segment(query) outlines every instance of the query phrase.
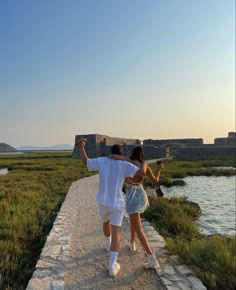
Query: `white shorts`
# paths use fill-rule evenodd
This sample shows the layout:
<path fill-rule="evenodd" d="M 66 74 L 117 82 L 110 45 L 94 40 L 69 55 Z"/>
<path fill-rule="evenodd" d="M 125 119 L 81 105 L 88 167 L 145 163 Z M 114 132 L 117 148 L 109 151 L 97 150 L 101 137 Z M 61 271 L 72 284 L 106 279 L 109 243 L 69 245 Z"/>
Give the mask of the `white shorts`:
<path fill-rule="evenodd" d="M 115 209 L 108 206 L 103 205 L 99 204 L 99 212 L 103 223 L 110 221 L 110 224 L 116 226 L 121 226 L 123 218 L 124 210 Z"/>

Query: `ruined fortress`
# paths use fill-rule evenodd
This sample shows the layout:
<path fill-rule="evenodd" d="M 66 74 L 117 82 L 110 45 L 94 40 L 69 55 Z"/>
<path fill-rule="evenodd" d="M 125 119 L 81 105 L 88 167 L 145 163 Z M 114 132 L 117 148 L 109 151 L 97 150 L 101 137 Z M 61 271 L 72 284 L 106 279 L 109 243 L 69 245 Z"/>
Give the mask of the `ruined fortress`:
<path fill-rule="evenodd" d="M 165 157 L 166 147 L 168 144 L 170 148 L 170 153 L 175 159 L 180 160 L 214 159 L 229 159 L 236 158 L 236 132 L 229 132 L 228 137 L 222 138 L 217 138 L 214 140 L 214 144 L 204 144 L 202 138 L 176 139 L 159 139 L 155 140 L 151 139 L 147 139 L 142 141 L 138 139 L 129 139 L 113 137 L 98 134 L 78 135 L 75 136 L 75 144 L 73 152 L 73 157 L 80 157 L 79 149 L 78 145 L 76 145 L 79 139 L 85 137 L 87 138 L 86 149 L 89 157 L 93 158 L 110 154 L 112 144 L 121 144 L 122 146 L 124 155 L 129 156 L 133 148 L 138 145 L 143 145 L 145 160 Z"/>

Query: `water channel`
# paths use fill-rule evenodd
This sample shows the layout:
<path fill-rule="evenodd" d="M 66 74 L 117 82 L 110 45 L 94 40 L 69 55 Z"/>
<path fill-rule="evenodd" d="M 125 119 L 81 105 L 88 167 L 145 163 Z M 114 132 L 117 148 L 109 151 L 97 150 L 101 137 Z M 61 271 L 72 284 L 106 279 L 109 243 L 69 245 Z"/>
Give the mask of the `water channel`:
<path fill-rule="evenodd" d="M 203 176 L 195 176 L 183 178 L 187 185 L 181 186 L 166 187 L 162 186 L 163 191 L 167 197 L 173 196 L 184 195 L 188 197 L 188 200 L 196 202 L 201 206 L 202 214 L 197 222 L 198 225 L 205 234 L 212 234 L 216 233 L 227 234 L 235 234 L 236 230 L 235 226 L 236 212 L 235 196 L 236 192 L 236 176 L 227 177 L 223 176 L 218 177 L 214 176 L 209 177 Z"/>

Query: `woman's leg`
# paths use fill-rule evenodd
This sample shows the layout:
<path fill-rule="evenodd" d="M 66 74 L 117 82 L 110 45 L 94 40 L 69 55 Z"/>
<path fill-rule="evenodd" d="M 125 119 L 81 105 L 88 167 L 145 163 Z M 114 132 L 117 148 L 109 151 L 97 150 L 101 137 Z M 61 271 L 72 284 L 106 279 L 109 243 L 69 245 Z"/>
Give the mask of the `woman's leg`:
<path fill-rule="evenodd" d="M 134 242 L 135 238 L 135 228 L 133 224 L 133 222 L 131 222 L 131 218 L 132 220 L 131 215 L 133 214 L 129 214 L 130 220 L 130 241 L 133 242 Z"/>
<path fill-rule="evenodd" d="M 135 214 L 130 214 L 130 228 L 134 229 L 134 232 L 136 232 L 141 243 L 145 250 L 148 255 L 152 255 L 152 251 L 150 247 L 147 239 L 143 230 L 142 224 L 141 222 L 140 213 L 133 213 Z"/>

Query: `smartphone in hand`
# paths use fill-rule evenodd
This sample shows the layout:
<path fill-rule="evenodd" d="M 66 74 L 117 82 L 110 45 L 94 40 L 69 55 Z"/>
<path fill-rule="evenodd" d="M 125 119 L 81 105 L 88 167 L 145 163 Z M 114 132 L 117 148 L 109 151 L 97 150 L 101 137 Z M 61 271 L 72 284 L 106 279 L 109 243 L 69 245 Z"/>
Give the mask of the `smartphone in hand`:
<path fill-rule="evenodd" d="M 164 194 L 162 190 L 161 189 L 160 184 L 157 184 L 154 189 L 157 196 L 157 197 L 161 197 L 165 195 Z"/>

